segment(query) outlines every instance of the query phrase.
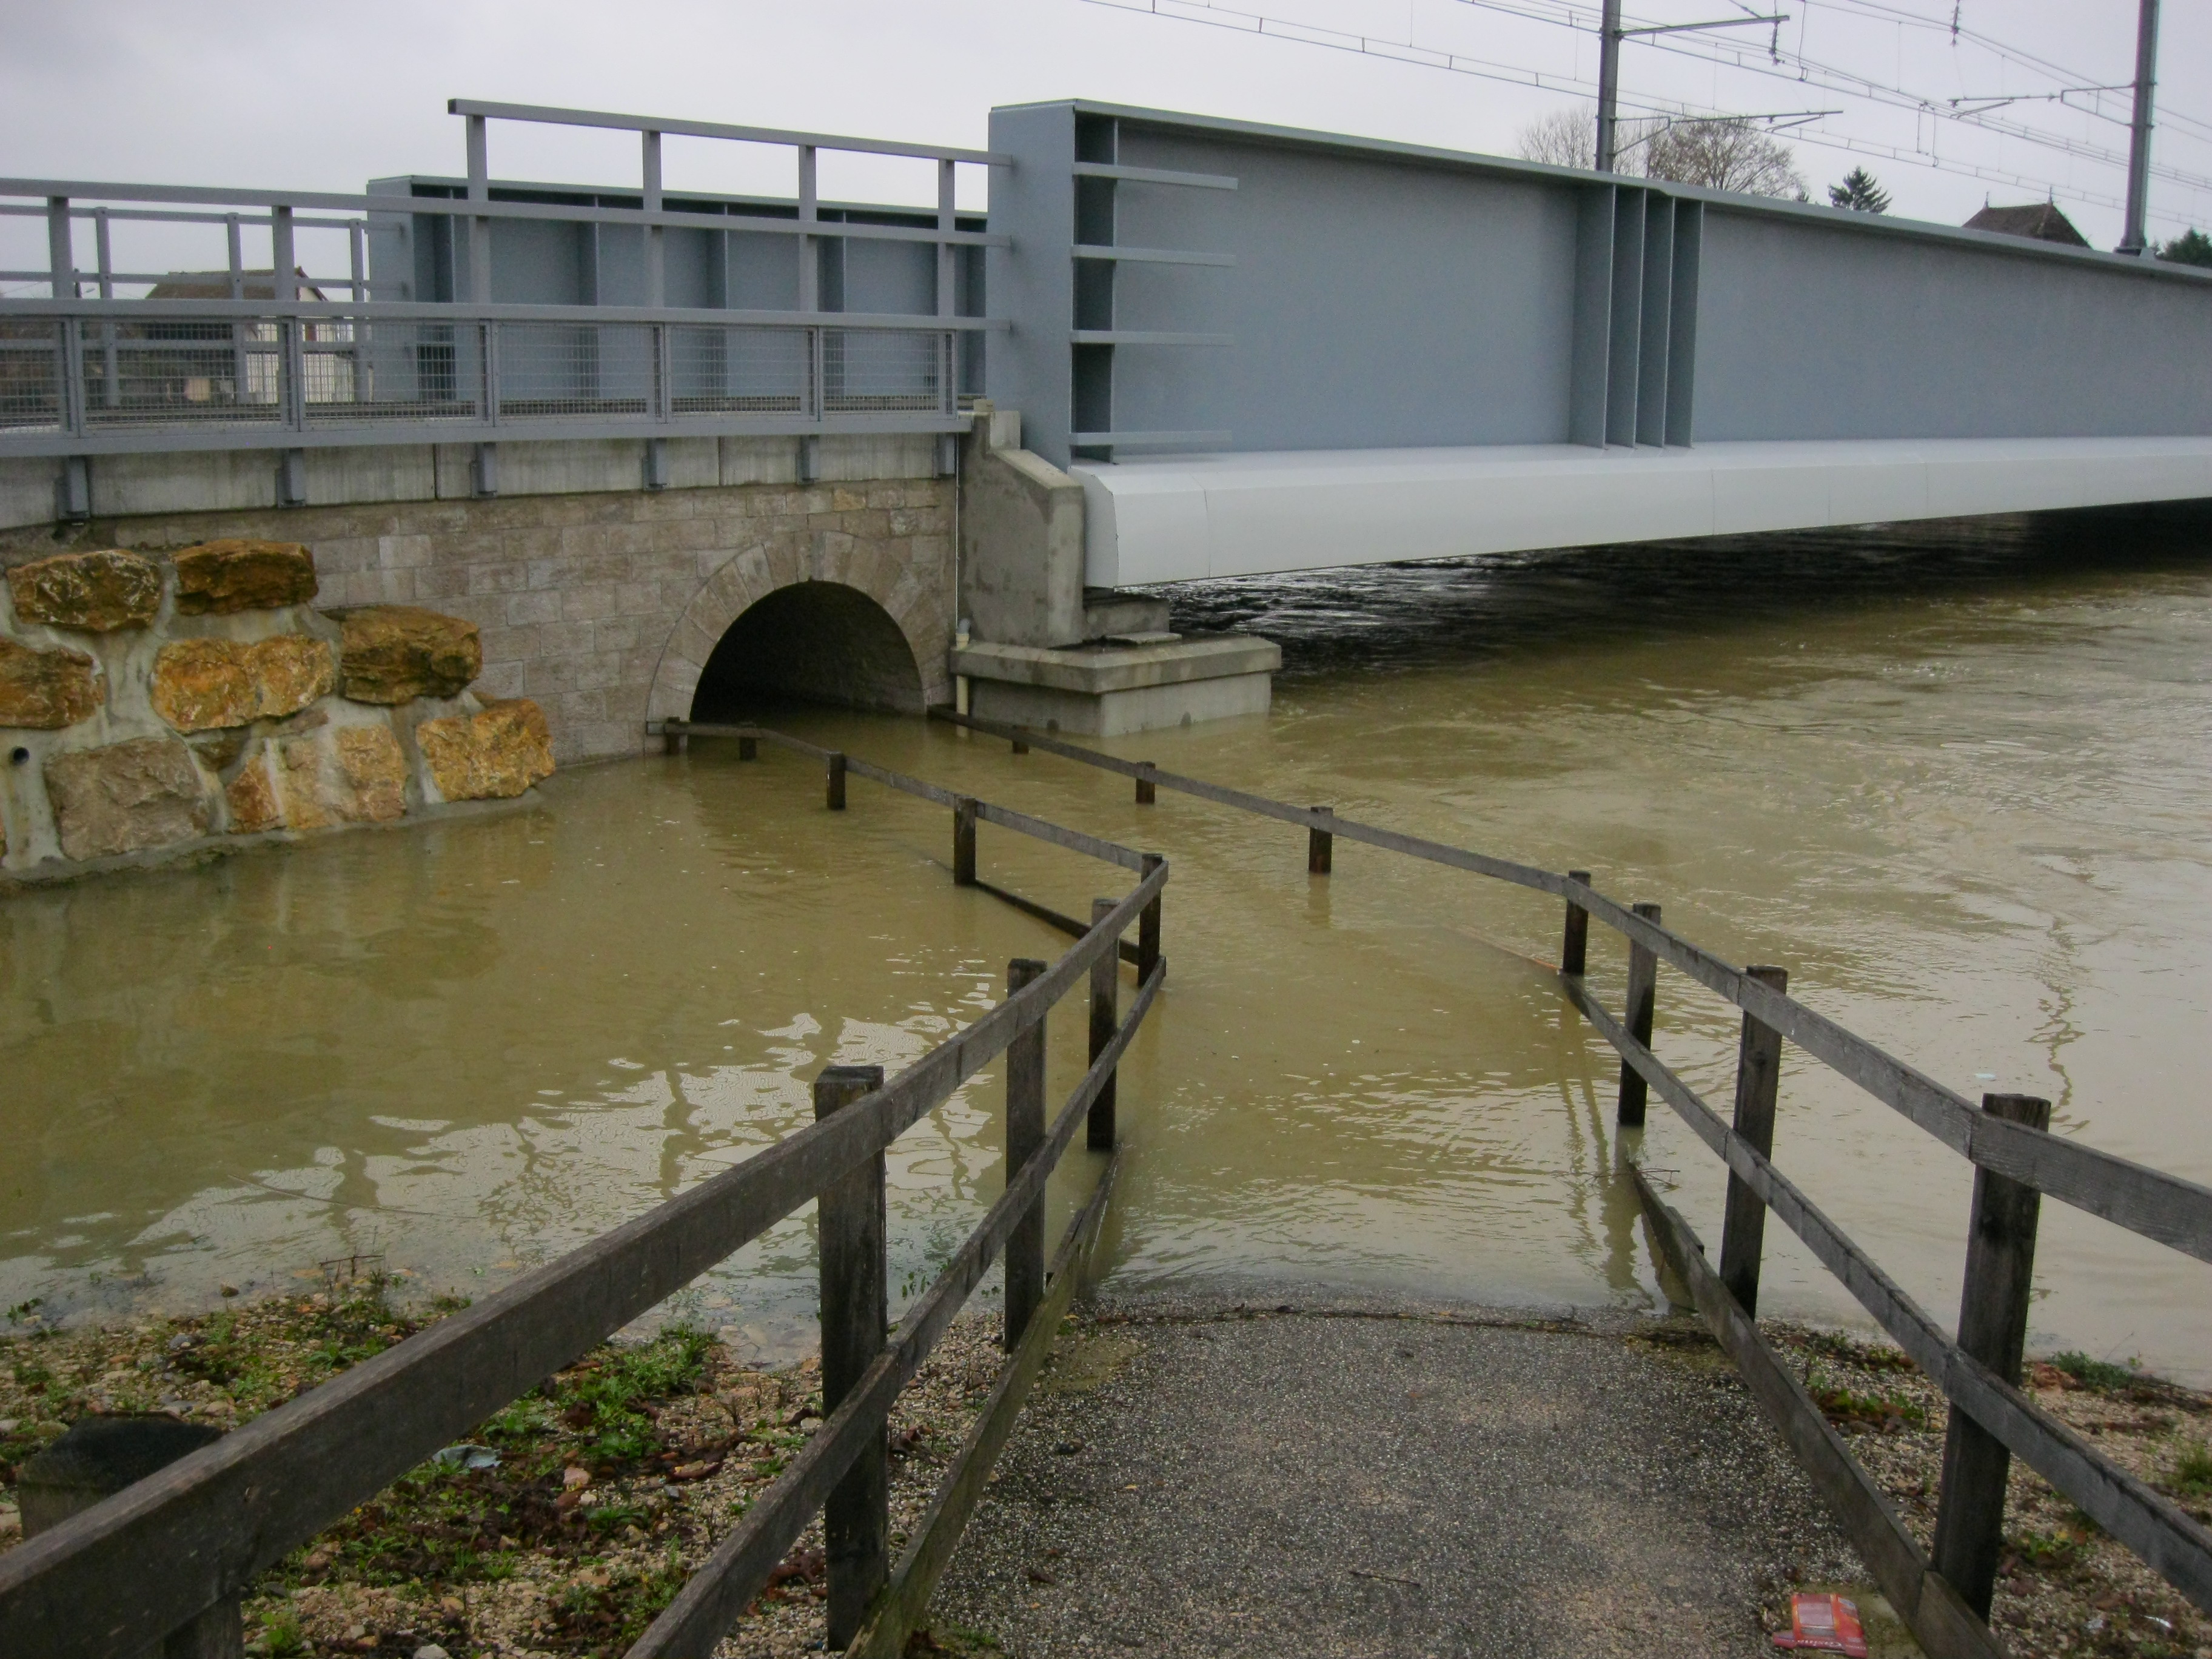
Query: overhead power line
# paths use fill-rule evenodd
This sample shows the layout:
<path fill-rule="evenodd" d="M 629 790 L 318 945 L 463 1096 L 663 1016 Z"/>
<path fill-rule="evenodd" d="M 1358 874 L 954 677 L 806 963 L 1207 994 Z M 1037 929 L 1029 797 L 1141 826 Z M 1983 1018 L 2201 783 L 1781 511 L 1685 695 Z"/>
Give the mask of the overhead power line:
<path fill-rule="evenodd" d="M 1085 0 L 1090 3 L 1447 71 L 1507 84 L 1595 98 L 1598 88 L 1589 79 L 1380 36 L 1297 22 L 1215 0 Z M 1655 50 L 1863 99 L 1874 103 L 2033 143 L 2100 167 L 2125 167 L 2126 157 L 2117 151 L 1936 100 L 1784 50 L 1771 41 L 1764 52 L 1672 33 L 1638 40 Z M 1802 125 L 1792 139 L 1811 146 L 1896 161 L 1960 177 L 2114 209 L 2125 206 L 2120 196 L 2013 169 Z M 1455 0 L 1474 9 L 1589 33 L 1596 27 L 1598 11 L 1567 0 Z M 1622 94 L 1620 106 L 1646 115 L 1679 119 L 1803 120 L 1807 112 L 1788 118 L 1751 117 L 1686 103 Z M 2161 162 L 2152 168 L 2154 176 L 2190 189 L 2212 191 L 2212 177 Z M 1850 4 L 1888 13 L 1876 0 L 1821 0 L 1830 6 Z M 2151 216 L 2179 229 L 2191 222 L 2182 216 L 2159 210 Z M 2016 52 L 2014 59 L 2048 75 L 2056 69 Z M 2055 99 L 2057 94 L 2009 94 L 2007 102 Z M 1803 72 L 1784 72 L 1775 59 L 1784 60 Z M 2166 113 L 2161 122 L 2191 119 Z"/>

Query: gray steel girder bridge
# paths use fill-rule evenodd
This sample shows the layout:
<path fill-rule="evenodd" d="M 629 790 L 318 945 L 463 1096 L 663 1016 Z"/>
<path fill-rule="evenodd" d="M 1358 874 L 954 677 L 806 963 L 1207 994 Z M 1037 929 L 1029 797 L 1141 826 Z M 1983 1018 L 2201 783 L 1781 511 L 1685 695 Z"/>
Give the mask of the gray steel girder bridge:
<path fill-rule="evenodd" d="M 984 150 L 455 100 L 467 137 L 464 176 L 380 179 L 355 195 L 0 179 L 0 212 L 45 220 L 46 265 L 0 273 L 50 294 L 0 301 L 0 454 L 52 464 L 64 516 L 89 511 L 91 468 L 104 458 L 194 451 L 273 451 L 282 501 L 306 501 L 310 450 L 410 444 L 468 445 L 478 494 L 497 491 L 500 445 L 615 439 L 640 445 L 640 488 L 666 485 L 672 440 L 746 435 L 793 439 L 802 480 L 824 434 L 940 434 L 943 471 L 976 395 L 1023 413 L 1023 447 L 1080 480 L 1086 502 L 1082 579 L 1091 587 L 1525 548 L 2212 495 L 2212 276 L 2179 266 L 1931 225 L 1398 144 L 1073 101 L 996 109 Z M 638 134 L 638 184 L 617 189 L 495 179 L 487 134 L 495 121 L 555 122 Z M 665 136 L 785 146 L 797 164 L 787 196 L 715 196 L 663 187 Z M 937 183 L 933 209 L 823 202 L 817 160 L 842 150 L 928 164 Z M 118 229 L 142 221 L 200 222 L 228 257 L 199 274 L 118 269 L 110 252 Z M 957 205 L 961 167 L 988 170 L 988 213 Z M 342 249 L 343 270 L 309 271 L 301 247 Z"/>

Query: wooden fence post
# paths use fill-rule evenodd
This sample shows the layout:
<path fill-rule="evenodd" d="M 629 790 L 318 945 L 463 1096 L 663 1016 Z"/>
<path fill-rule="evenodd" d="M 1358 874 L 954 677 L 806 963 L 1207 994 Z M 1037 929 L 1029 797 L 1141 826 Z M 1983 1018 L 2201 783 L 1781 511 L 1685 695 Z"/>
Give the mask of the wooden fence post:
<path fill-rule="evenodd" d="M 2010 1385 L 2020 1382 L 2028 1316 L 2040 1194 L 2037 1189 L 1984 1168 L 1977 1169 L 1958 1333 L 1959 1346 Z M 2002 1527 L 2010 1454 L 2005 1446 L 1955 1404 L 1950 1408 L 1931 1564 L 1979 1618 L 1988 1619 L 2002 1549 Z M 2022 1095 L 1985 1094 L 1982 1104 L 1985 1114 L 2040 1131 L 2048 1128 L 2051 1104 L 2045 1099 Z"/>
<path fill-rule="evenodd" d="M 1586 972 L 1589 913 L 1570 898 L 1566 902 L 1562 947 L 1561 970 L 1564 974 L 1581 975 Z M 1569 879 L 1588 885 L 1592 873 L 1587 871 L 1569 871 Z"/>
<path fill-rule="evenodd" d="M 1746 1012 L 1741 1024 L 1734 1111 L 1734 1131 L 1762 1156 L 1771 1155 L 1782 1049 L 1781 1033 Z M 1733 1170 L 1728 1182 L 1719 1276 L 1747 1316 L 1755 1316 L 1761 1265 L 1765 1205 Z M 1749 966 L 1745 975 L 1780 993 L 1787 990 L 1788 971 L 1778 966 Z"/>
<path fill-rule="evenodd" d="M 1117 993 L 1120 956 L 1117 939 L 1091 966 L 1090 981 L 1089 1059 L 1093 1064 L 1115 1037 L 1118 1029 Z M 1116 1076 L 1109 1073 L 1087 1114 L 1086 1147 L 1093 1151 L 1112 1151 L 1115 1144 Z M 1117 902 L 1109 898 L 1094 898 L 1091 912 L 1092 927 L 1097 927 L 1114 909 Z"/>
<path fill-rule="evenodd" d="M 1135 780 L 1134 798 L 1136 805 L 1152 805 L 1156 803 L 1156 783 L 1150 775 L 1140 775 Z M 1155 769 L 1155 763 L 1146 762 L 1139 763 L 1148 775 Z"/>
<path fill-rule="evenodd" d="M 1139 913 L 1137 969 L 1139 986 L 1148 980 L 1160 959 L 1162 925 L 1162 895 L 1156 895 Z M 1163 855 L 1146 853 L 1143 856 L 1143 876 L 1148 878 L 1163 861 Z"/>
<path fill-rule="evenodd" d="M 1046 1018 L 1042 1016 L 1011 1042 L 1006 1052 L 1006 1173 L 1010 1182 L 1041 1146 L 1045 1138 L 1045 1067 Z M 1004 1255 L 1005 1301 L 1002 1345 L 1009 1353 L 1017 1347 L 1044 1293 L 1044 1200 L 1042 1193 L 1035 1205 L 1018 1219 L 1008 1237 Z M 1045 973 L 1048 965 L 1041 960 L 1016 958 L 1008 963 L 1007 988 L 1010 997 Z"/>
<path fill-rule="evenodd" d="M 1625 1019 L 1631 1036 L 1648 1048 L 1652 1036 L 1656 995 L 1656 955 L 1633 941 L 1630 942 Z M 1621 1127 L 1642 1127 L 1644 1123 L 1648 1090 L 1645 1081 L 1624 1059 L 1620 1073 L 1617 1122 Z M 1634 915 L 1656 923 L 1661 919 L 1661 908 L 1657 903 L 1638 902 L 1632 906 Z"/>
<path fill-rule="evenodd" d="M 740 737 L 738 741 L 738 759 L 741 762 L 757 761 L 758 757 L 758 739 L 752 737 Z"/>
<path fill-rule="evenodd" d="M 817 1249 L 820 1268 L 823 1403 L 826 1417 L 858 1383 L 883 1347 L 888 1323 L 884 1158 L 880 1152 L 823 1187 L 817 1199 Z M 860 1628 L 870 1603 L 888 1577 L 889 1464 L 886 1426 L 878 1422 L 867 1446 L 830 1492 L 823 1510 L 829 1587 L 828 1644 L 843 1649 Z M 881 1066 L 832 1066 L 819 1073 L 813 1089 L 817 1121 L 883 1086 Z"/>
<path fill-rule="evenodd" d="M 1332 871 L 1334 836 L 1332 832 L 1316 827 L 1310 829 L 1308 871 L 1310 874 L 1328 875 Z M 1333 808 L 1317 805 L 1309 809 L 1316 813 L 1331 815 Z"/>
<path fill-rule="evenodd" d="M 954 808 L 953 852 L 952 860 L 953 878 L 957 886 L 973 886 L 976 884 L 976 844 L 977 801 L 974 797 L 956 797 Z"/>
<path fill-rule="evenodd" d="M 842 752 L 832 751 L 826 757 L 826 794 L 828 809 L 833 811 L 844 811 L 846 806 L 846 785 L 847 757 Z"/>

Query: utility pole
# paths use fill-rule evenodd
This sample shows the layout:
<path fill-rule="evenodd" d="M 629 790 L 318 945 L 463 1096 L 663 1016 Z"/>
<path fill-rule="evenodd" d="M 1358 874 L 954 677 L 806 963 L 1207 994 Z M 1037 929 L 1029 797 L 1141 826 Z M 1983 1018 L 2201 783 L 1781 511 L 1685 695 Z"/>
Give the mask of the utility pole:
<path fill-rule="evenodd" d="M 2124 233 L 2117 252 L 2139 257 L 2147 252 L 2145 228 L 2160 0 L 2140 0 L 2139 22 Z M 1601 169 L 1607 165 L 1603 159 L 1605 115 L 1601 112 Z"/>
<path fill-rule="evenodd" d="M 1620 15 L 1620 0 L 1602 0 L 1597 125 L 1595 140 L 1595 170 L 1601 173 L 1613 173 L 1616 160 L 1620 50 L 1623 35 Z M 2154 15 L 2157 0 L 2142 0 L 2148 15 Z M 2143 94 L 2138 84 L 2138 120 L 2141 124 Z"/>

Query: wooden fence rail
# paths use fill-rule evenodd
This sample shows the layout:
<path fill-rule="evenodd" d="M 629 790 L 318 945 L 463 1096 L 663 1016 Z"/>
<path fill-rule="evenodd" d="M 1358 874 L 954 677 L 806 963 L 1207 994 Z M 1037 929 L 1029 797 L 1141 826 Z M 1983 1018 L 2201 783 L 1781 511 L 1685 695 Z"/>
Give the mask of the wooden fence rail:
<path fill-rule="evenodd" d="M 1642 1126 L 1647 1091 L 1656 1091 L 1728 1166 L 1729 1195 L 1720 1272 L 1638 1169 L 1629 1171 L 1668 1262 L 1834 1505 L 1879 1580 L 1931 1653 L 1962 1658 L 1999 1652 L 1986 1628 L 2002 1527 L 2006 1462 L 2016 1454 L 2200 1607 L 2212 1612 L 2212 1533 L 2036 1405 L 2018 1386 L 2038 1195 L 2045 1193 L 2201 1259 L 2212 1259 L 2212 1189 L 2047 1133 L 2047 1103 L 1992 1096 L 1979 1107 L 1790 997 L 1784 969 L 1735 967 L 1664 927 L 1657 904 L 1622 905 L 1595 890 L 1586 871 L 1558 874 L 1360 823 L 1328 809 L 1295 807 L 1024 731 L 1024 745 L 1136 779 L 1141 803 L 1164 787 L 1309 830 L 1309 872 L 1328 874 L 1334 839 L 1360 842 L 1554 895 L 1565 904 L 1559 982 L 1565 995 L 1622 1058 L 1618 1120 L 1624 1129 Z M 1815 1057 L 1972 1161 L 1978 1173 L 1960 1339 L 1956 1341 L 1770 1162 L 1783 1041 Z M 1759 1334 L 1753 1319 L 1766 1211 L 1792 1229 L 1942 1389 L 1954 1408 L 1932 1563 Z M 1652 1052 L 1656 969 L 1663 963 L 1741 1009 L 1735 1121 L 1728 1123 Z M 1601 1007 L 1583 982 L 1590 919 L 1621 933 L 1629 949 L 1625 1018 Z M 1016 728 L 933 710 L 950 722 L 1012 741 Z"/>
<path fill-rule="evenodd" d="M 1157 921 L 1166 860 L 978 802 L 986 819 L 1142 873 L 1131 892 L 1107 905 L 1065 955 L 899 1074 L 756 1154 L 0 1556 L 0 1654 L 86 1659 L 151 1648 L 355 1507 L 844 1178 L 874 1165 L 891 1142 L 1026 1033 L 1041 1028 L 1051 1008 L 1117 956 L 1124 933 Z M 1155 958 L 1123 1020 L 1031 1158 L 1008 1172 L 1006 1190 L 813 1438 L 637 1645 L 634 1656 L 704 1654 L 761 1589 L 793 1538 L 880 1430 L 885 1412 L 997 1255 L 1018 1219 L 1041 1202 L 1045 1180 L 1104 1088 L 1164 980 L 1164 963 Z M 849 762 L 845 769 L 933 799 L 954 797 L 897 774 Z M 794 739 L 748 727 L 751 738 L 827 756 Z"/>
<path fill-rule="evenodd" d="M 1988 1117 L 1971 1102 L 1866 1040 L 1577 878 L 1192 779 L 1026 731 L 1020 738 L 1030 747 L 1231 807 L 1550 894 L 1622 934 L 1628 943 L 1705 985 L 1935 1136 L 1970 1161 L 2201 1260 L 2212 1261 L 2212 1188 L 2033 1127 Z M 1018 729 L 938 709 L 932 717 L 1010 740 Z"/>

